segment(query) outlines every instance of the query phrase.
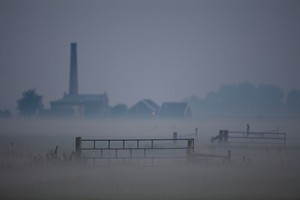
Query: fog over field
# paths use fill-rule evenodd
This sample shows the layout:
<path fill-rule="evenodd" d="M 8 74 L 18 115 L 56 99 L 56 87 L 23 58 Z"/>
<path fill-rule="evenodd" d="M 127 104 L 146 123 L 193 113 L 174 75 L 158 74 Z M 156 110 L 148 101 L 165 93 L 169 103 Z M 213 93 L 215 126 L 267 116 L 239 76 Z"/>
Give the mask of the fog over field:
<path fill-rule="evenodd" d="M 300 0 L 270 0 L 266 1 L 248 0 L 89 0 L 0 0 L 0 200 L 43 200 L 136 199 L 213 199 L 300 199 L 300 58 Z M 231 142 L 227 130 L 244 132 L 237 138 L 235 143 Z M 115 139 L 107 143 L 99 141 L 84 141 L 84 139 Z M 286 141 L 279 138 L 267 139 L 262 137 L 276 137 L 286 132 Z M 125 143 L 116 139 L 135 139 Z M 179 140 L 161 140 L 174 138 L 176 131 Z M 168 119 L 181 116 L 182 120 Z M 161 139 L 143 141 L 137 139 Z"/>
<path fill-rule="evenodd" d="M 1 119 L 0 160 L 0 199 L 299 199 L 300 173 L 300 150 L 299 119 L 275 118 L 242 118 L 205 117 L 188 120 L 110 120 L 40 119 Z M 68 158 L 75 149 L 75 137 L 98 139 L 149 138 L 173 138 L 173 132 L 178 132 L 179 138 L 195 132 L 197 126 L 199 139 L 195 138 L 195 153 L 222 155 L 227 155 L 227 150 L 231 150 L 231 162 L 216 158 L 202 158 L 192 161 L 185 159 L 157 159 L 152 163 L 142 159 L 138 160 L 113 160 L 94 166 L 88 163 L 71 161 L 62 157 L 64 153 Z M 246 123 L 250 124 L 250 131 L 278 131 L 287 133 L 287 144 L 272 144 L 234 143 L 222 144 L 210 142 L 211 137 L 218 135 L 219 129 L 246 131 Z M 55 148 L 58 144 L 57 159 L 46 159 L 46 154 Z"/>

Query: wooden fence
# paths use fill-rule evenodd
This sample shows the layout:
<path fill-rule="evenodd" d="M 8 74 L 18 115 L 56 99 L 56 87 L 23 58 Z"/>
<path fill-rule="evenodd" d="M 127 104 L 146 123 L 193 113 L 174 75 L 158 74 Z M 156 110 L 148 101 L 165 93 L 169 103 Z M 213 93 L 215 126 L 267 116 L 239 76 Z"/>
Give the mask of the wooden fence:
<path fill-rule="evenodd" d="M 220 130 L 218 135 L 214 137 L 212 137 L 211 142 L 213 142 L 217 141 L 221 143 L 234 142 L 245 142 L 256 143 L 281 144 L 286 144 L 287 136 L 286 138 L 287 133 L 273 132 L 254 132 L 240 131 L 236 131 Z"/>

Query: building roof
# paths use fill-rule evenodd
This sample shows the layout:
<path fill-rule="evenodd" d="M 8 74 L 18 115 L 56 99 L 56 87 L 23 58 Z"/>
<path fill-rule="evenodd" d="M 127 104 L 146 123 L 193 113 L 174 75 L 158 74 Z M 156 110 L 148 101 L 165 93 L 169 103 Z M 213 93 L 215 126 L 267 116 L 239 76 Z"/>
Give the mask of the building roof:
<path fill-rule="evenodd" d="M 163 117 L 174 117 L 185 116 L 186 114 L 190 114 L 187 112 L 190 112 L 190 109 L 187 103 L 185 102 L 166 102 L 164 103 L 163 103 L 161 108 L 159 112 L 159 115 Z"/>
<path fill-rule="evenodd" d="M 63 95 L 65 96 L 61 99 L 54 101 L 50 102 L 51 104 L 62 103 L 68 104 L 81 103 L 86 103 L 97 102 L 105 100 L 107 100 L 107 96 L 105 92 L 104 94 L 88 94 L 70 95 Z"/>
<path fill-rule="evenodd" d="M 139 109 L 136 107 L 140 107 L 138 106 L 143 105 L 151 110 L 151 111 L 156 112 L 159 110 L 159 106 L 153 101 L 150 99 L 144 99 L 138 102 L 129 109 L 132 110 Z"/>
<path fill-rule="evenodd" d="M 156 111 L 160 108 L 159 107 L 155 102 L 150 99 L 143 99 L 141 102 L 143 103 L 152 110 L 155 111 Z"/>

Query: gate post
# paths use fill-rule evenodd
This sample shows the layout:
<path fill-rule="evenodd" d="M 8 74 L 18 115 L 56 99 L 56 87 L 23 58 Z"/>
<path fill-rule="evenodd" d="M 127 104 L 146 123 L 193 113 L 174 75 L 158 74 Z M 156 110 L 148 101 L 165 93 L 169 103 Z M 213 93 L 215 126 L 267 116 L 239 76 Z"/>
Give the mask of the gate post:
<path fill-rule="evenodd" d="M 76 137 L 75 142 L 75 152 L 76 158 L 80 158 L 81 156 L 81 137 Z"/>
<path fill-rule="evenodd" d="M 223 142 L 224 132 L 223 130 L 219 130 L 219 138 L 218 136 L 219 142 Z"/>
<path fill-rule="evenodd" d="M 227 154 L 228 152 L 228 162 L 231 162 L 231 150 L 228 150 Z"/>
<path fill-rule="evenodd" d="M 177 143 L 178 133 L 177 132 L 173 132 L 174 145 L 175 144 Z"/>
<path fill-rule="evenodd" d="M 173 139 L 177 139 L 178 137 L 178 133 L 177 132 L 173 132 Z"/>
<path fill-rule="evenodd" d="M 193 148 L 194 148 L 193 144 L 193 140 L 192 139 L 188 139 L 188 143 L 187 154 L 187 158 L 192 158 L 193 154 Z"/>
<path fill-rule="evenodd" d="M 225 143 L 228 141 L 229 133 L 229 131 L 228 130 L 224 130 L 224 136 L 223 134 Z"/>

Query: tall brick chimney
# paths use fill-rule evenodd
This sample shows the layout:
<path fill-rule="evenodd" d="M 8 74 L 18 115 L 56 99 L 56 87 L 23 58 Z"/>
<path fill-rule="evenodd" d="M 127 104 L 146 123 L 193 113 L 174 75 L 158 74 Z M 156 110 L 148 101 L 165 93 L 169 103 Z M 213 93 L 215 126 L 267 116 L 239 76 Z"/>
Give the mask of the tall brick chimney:
<path fill-rule="evenodd" d="M 70 70 L 69 87 L 69 95 L 78 95 L 78 82 L 77 65 L 77 44 L 75 43 L 71 43 L 71 47 L 70 64 Z"/>

